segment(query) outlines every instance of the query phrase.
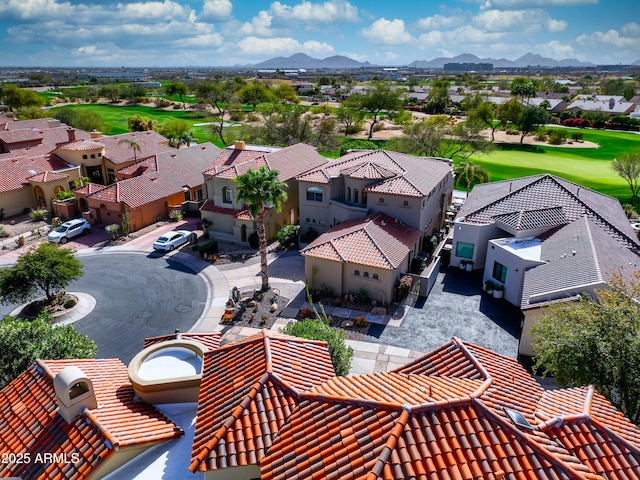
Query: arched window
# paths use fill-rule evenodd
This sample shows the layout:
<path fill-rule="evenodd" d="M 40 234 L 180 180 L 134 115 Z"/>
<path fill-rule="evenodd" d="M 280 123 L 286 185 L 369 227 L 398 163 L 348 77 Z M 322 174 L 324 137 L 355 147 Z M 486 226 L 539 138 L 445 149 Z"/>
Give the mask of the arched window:
<path fill-rule="evenodd" d="M 408 200 L 404 200 L 403 202 L 403 206 L 409 206 L 409 204 Z"/>
<path fill-rule="evenodd" d="M 224 186 L 222 191 L 223 193 L 223 203 L 227 203 L 229 204 L 233 203 L 233 190 L 228 187 Z"/>
<path fill-rule="evenodd" d="M 347 187 L 347 201 L 351 202 L 351 187 Z"/>
<path fill-rule="evenodd" d="M 356 189 L 354 189 L 354 203 L 359 203 L 359 191 Z"/>
<path fill-rule="evenodd" d="M 373 274 L 373 279 L 377 280 L 379 279 L 379 275 L 376 273 Z"/>
<path fill-rule="evenodd" d="M 357 268 L 354 272 L 354 273 L 355 276 L 359 276 L 360 274 L 360 272 Z"/>
<path fill-rule="evenodd" d="M 307 201 L 323 202 L 323 191 L 321 188 L 317 187 L 308 187 L 306 191 L 306 195 Z"/>
<path fill-rule="evenodd" d="M 364 272 L 364 277 L 367 278 L 369 277 L 369 272 Z"/>

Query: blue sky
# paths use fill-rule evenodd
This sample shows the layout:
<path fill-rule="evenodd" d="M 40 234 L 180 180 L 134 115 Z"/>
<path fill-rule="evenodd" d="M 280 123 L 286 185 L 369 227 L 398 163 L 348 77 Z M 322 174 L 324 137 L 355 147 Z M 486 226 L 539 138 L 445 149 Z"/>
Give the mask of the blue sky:
<path fill-rule="evenodd" d="M 452 0 L 446 1 L 406 0 L 282 0 L 271 2 L 251 0 L 171 0 L 140 2 L 105 0 L 0 0 L 0 66 L 128 66 L 222 66 L 255 63 L 277 56 L 287 56 L 302 52 L 319 59 L 338 54 L 380 65 L 404 65 L 414 61 L 472 53 L 482 57 L 515 59 L 529 51 L 556 59 L 573 58 L 600 64 L 629 63 L 640 60 L 640 0 Z"/>

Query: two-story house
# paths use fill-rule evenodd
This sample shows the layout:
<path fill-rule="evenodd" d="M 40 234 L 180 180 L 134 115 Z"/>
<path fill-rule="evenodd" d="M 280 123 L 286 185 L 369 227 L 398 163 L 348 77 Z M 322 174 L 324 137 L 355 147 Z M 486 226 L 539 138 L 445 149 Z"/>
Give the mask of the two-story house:
<path fill-rule="evenodd" d="M 298 220 L 298 183 L 295 177 L 309 170 L 317 168 L 327 163 L 326 159 L 319 154 L 313 147 L 305 144 L 297 144 L 284 148 L 246 145 L 244 141 L 237 141 L 233 146 L 225 148 L 213 161 L 204 172 L 207 199 L 200 209 L 203 222 L 207 226 L 210 237 L 222 241 L 247 245 L 249 236 L 255 231 L 255 222 L 247 209 L 243 199 L 238 198 L 235 179 L 249 170 L 257 170 L 262 167 L 278 171 L 278 179 L 287 184 L 287 200 L 279 213 L 271 209 L 265 219 L 267 239 L 271 239 L 282 226 L 296 224 Z"/>

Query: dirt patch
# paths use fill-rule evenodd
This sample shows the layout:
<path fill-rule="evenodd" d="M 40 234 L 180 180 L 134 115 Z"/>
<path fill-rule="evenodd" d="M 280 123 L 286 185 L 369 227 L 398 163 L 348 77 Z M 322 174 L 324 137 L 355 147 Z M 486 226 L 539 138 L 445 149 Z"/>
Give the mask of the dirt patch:
<path fill-rule="evenodd" d="M 48 301 L 46 297 L 39 298 L 27 304 L 20 312 L 19 317 L 34 318 L 42 311 L 48 311 L 54 315 L 62 313 L 75 307 L 79 301 L 77 296 L 63 292 L 55 295 L 52 301 Z"/>

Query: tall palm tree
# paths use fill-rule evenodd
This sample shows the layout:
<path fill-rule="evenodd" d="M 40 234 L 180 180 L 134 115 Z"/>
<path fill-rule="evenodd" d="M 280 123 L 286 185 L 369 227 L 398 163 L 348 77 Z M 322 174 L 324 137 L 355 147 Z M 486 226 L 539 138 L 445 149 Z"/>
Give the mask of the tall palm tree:
<path fill-rule="evenodd" d="M 259 241 L 259 250 L 261 263 L 262 291 L 269 290 L 269 281 L 267 267 L 267 243 L 265 225 L 265 217 L 271 207 L 278 213 L 287 199 L 286 184 L 278 179 L 278 171 L 269 169 L 262 166 L 259 170 L 248 170 L 245 174 L 238 176 L 235 180 L 238 186 L 237 193 L 238 199 L 244 201 L 255 222 Z"/>
<path fill-rule="evenodd" d="M 485 183 L 490 180 L 489 173 L 481 167 L 469 161 L 463 161 L 456 165 L 453 170 L 455 177 L 455 185 L 459 186 L 463 181 L 466 185 L 466 190 L 470 191 L 472 183 Z"/>
<path fill-rule="evenodd" d="M 124 138 L 118 141 L 118 145 L 125 144 L 131 148 L 133 152 L 134 159 L 134 163 L 137 159 L 136 154 L 136 150 L 137 152 L 141 152 L 141 148 L 139 144 L 134 139 L 128 138 Z"/>

